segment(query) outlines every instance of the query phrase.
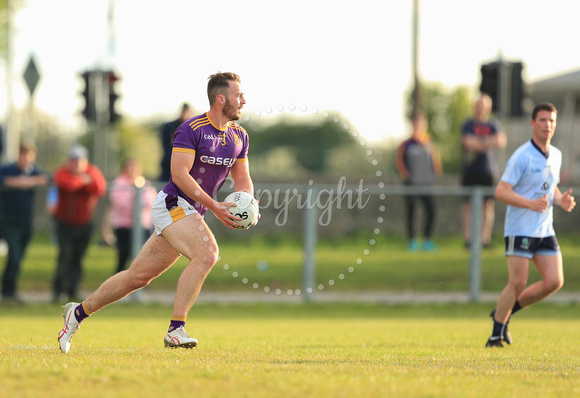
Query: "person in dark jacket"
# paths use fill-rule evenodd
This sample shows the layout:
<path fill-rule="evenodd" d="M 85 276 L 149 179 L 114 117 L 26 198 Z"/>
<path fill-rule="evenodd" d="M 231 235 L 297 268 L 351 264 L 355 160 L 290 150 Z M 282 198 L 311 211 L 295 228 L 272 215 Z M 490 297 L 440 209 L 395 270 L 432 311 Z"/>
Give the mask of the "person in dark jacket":
<path fill-rule="evenodd" d="M 27 144 L 20 144 L 18 159 L 14 162 L 0 168 L 0 230 L 3 238 L 7 243 L 8 251 L 2 279 L 2 301 L 20 301 L 17 294 L 17 282 L 21 267 L 22 260 L 33 233 L 34 206 L 35 188 L 46 185 L 50 177 L 36 163 L 36 150 L 34 146 Z"/>
<path fill-rule="evenodd" d="M 159 177 L 159 181 L 166 182 L 169 180 L 171 173 L 171 157 L 173 146 L 173 140 L 175 132 L 182 123 L 191 118 L 193 114 L 189 104 L 185 103 L 182 105 L 179 118 L 163 124 L 161 128 L 160 135 L 163 152 L 161 163 L 161 172 Z"/>

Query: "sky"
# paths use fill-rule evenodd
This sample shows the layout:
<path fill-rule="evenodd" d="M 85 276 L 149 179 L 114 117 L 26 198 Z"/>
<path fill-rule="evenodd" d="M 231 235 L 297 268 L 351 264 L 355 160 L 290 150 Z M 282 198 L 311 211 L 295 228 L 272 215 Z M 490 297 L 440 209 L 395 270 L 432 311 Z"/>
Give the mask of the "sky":
<path fill-rule="evenodd" d="M 57 116 L 65 129 L 83 131 L 80 72 L 97 67 L 116 70 L 121 77 L 118 88 L 122 96 L 117 111 L 134 120 L 159 116 L 169 119 L 176 117 L 181 103 L 188 102 L 200 113 L 208 109 L 206 87 L 208 75 L 220 71 L 233 71 L 241 76 L 246 99 L 245 120 L 284 114 L 322 114 L 326 111 L 337 111 L 350 122 L 349 127 L 370 142 L 381 142 L 406 135 L 410 129 L 404 117 L 406 94 L 411 86 L 412 0 L 382 2 L 373 0 L 351 2 L 322 0 L 264 1 L 259 0 L 206 2 L 181 0 L 113 0 L 113 25 L 107 23 L 109 0 L 24 0 L 14 17 L 12 77 L 0 80 L 0 122 L 4 118 L 7 103 L 6 86 L 11 80 L 13 103 L 16 108 L 24 108 L 31 99 L 22 77 L 29 59 L 33 56 L 42 76 L 32 100 L 43 112 Z M 478 88 L 481 64 L 502 58 L 524 63 L 524 78 L 528 83 L 557 74 L 580 68 L 580 54 L 575 47 L 580 2 L 573 0 L 554 0 L 549 3 L 536 0 L 490 0 L 483 2 L 460 0 L 424 0 L 420 2 L 419 69 L 421 78 L 428 82 L 438 81 L 451 88 L 460 84 Z M 0 73 L 7 75 L 3 64 Z"/>

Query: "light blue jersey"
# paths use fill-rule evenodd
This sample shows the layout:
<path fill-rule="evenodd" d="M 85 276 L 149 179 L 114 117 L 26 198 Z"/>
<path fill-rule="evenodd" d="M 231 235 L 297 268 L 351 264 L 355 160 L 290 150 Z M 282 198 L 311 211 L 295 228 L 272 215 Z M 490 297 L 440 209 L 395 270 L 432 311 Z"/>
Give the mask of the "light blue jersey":
<path fill-rule="evenodd" d="M 546 155 L 530 140 L 515 151 L 508 161 L 501 180 L 513 186 L 513 190 L 521 196 L 533 200 L 543 197 L 547 194 L 550 206 L 544 213 L 523 208 L 508 205 L 505 219 L 504 236 L 524 236 L 541 238 L 555 235 L 553 224 L 553 201 L 556 188 L 559 182 L 562 157 L 561 151 L 550 145 L 548 155 Z"/>

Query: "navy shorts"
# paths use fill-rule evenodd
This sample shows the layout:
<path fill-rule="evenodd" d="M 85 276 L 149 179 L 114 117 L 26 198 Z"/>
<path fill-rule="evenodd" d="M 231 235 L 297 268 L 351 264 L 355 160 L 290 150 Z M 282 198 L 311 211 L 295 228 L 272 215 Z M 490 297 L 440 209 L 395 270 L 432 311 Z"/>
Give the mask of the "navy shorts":
<path fill-rule="evenodd" d="M 558 242 L 555 236 L 552 236 L 541 238 L 522 236 L 507 236 L 505 239 L 506 250 L 504 255 L 509 256 L 516 256 L 531 259 L 536 255 L 554 256 L 558 256 L 561 254 Z"/>
<path fill-rule="evenodd" d="M 494 175 L 487 173 L 463 173 L 461 181 L 461 185 L 467 187 L 477 186 L 490 187 L 494 186 Z M 494 199 L 494 194 L 490 195 L 484 195 L 484 200 Z M 464 197 L 464 201 L 470 201 L 472 197 L 468 196 Z"/>
<path fill-rule="evenodd" d="M 492 174 L 483 172 L 485 173 L 464 173 L 462 176 L 462 180 L 461 182 L 463 186 L 494 186 L 494 177 Z"/>

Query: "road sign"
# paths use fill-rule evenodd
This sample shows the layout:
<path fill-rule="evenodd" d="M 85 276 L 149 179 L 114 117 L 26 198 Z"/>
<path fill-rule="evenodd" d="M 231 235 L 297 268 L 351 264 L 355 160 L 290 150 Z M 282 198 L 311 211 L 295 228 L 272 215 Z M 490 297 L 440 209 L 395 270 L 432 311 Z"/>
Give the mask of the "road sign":
<path fill-rule="evenodd" d="M 23 76 L 26 83 L 30 92 L 30 94 L 32 97 L 35 90 L 40 79 L 40 75 L 37 67 L 33 57 L 31 57 L 25 71 Z"/>

